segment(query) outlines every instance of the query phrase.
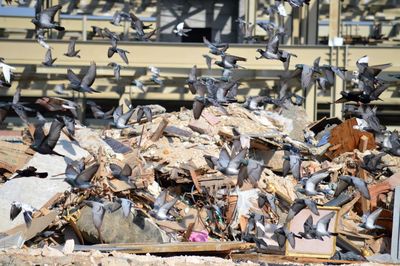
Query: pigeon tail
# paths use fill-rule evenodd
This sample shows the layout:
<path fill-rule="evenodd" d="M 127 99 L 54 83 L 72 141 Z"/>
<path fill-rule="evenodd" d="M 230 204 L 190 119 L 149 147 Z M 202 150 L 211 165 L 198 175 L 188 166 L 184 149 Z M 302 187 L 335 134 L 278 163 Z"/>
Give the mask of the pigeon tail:
<path fill-rule="evenodd" d="M 55 29 L 59 31 L 65 31 L 65 28 L 61 26 L 55 26 Z"/>

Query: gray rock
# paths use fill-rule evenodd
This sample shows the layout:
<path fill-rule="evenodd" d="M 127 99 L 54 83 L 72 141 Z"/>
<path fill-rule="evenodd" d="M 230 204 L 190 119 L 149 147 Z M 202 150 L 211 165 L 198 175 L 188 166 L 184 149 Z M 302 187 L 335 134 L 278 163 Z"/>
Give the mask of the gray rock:
<path fill-rule="evenodd" d="M 312 120 L 310 120 L 306 113 L 305 109 L 303 107 L 290 105 L 287 109 L 283 109 L 281 116 L 288 118 L 293 120 L 293 128 L 289 133 L 289 137 L 299 141 L 304 141 L 304 135 L 303 130 L 310 124 Z"/>
<path fill-rule="evenodd" d="M 131 213 L 128 218 L 124 218 L 122 214 L 122 208 L 112 213 L 106 212 L 101 229 L 102 238 L 105 243 L 162 243 L 168 241 L 166 234 L 154 223 L 150 219 L 141 217 L 140 215 L 136 215 L 135 219 Z M 81 215 L 77 223 L 78 230 L 79 228 L 85 241 L 92 243 L 99 243 L 98 235 L 93 223 L 91 208 L 85 206 L 81 211 Z"/>

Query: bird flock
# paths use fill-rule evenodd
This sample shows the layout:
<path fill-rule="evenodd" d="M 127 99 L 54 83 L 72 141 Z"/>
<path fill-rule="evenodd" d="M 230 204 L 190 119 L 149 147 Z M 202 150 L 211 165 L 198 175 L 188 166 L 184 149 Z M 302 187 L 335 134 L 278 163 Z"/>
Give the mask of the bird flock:
<path fill-rule="evenodd" d="M 390 84 L 376 76 L 392 64 L 373 66 L 368 65 L 368 56 L 361 57 L 356 64 L 358 71 L 350 73 L 345 69 L 329 65 L 320 65 L 320 57 L 316 58 L 312 65 L 298 64 L 290 71 L 290 58 L 299 56 L 280 49 L 279 45 L 285 33 L 284 29 L 272 20 L 268 23 L 256 24 L 267 32 L 268 39 L 265 50 L 259 48 L 255 52 L 257 60 L 278 60 L 282 62 L 284 73 L 280 78 L 278 96 L 274 98 L 267 96 L 248 96 L 242 106 L 258 116 L 268 103 L 279 111 L 303 104 L 304 96 L 289 91 L 289 81 L 296 79 L 300 81 L 302 92 L 307 91 L 312 85 L 318 84 L 324 94 L 334 83 L 336 75 L 344 80 L 353 82 L 355 90 L 341 92 L 342 97 L 332 104 L 354 102 L 357 106 L 352 105 L 344 109 L 345 114 L 357 117 L 361 122 L 358 128 L 373 133 L 377 143 L 383 152 L 378 155 L 365 156 L 361 167 L 372 173 L 383 168 L 380 159 L 387 153 L 400 157 L 400 139 L 397 131 L 390 131 L 380 124 L 376 114 L 376 108 L 370 106 L 371 102 L 376 101 Z M 315 223 L 313 216 L 308 217 L 303 225 L 304 230 L 298 234 L 290 232 L 288 225 L 298 213 L 307 208 L 315 215 L 319 215 L 319 205 L 313 200 L 314 196 L 322 195 L 331 198 L 336 198 L 345 191 L 351 191 L 367 199 L 371 198 L 366 181 L 356 176 L 341 175 L 334 189 L 322 190 L 320 184 L 329 182 L 333 170 L 324 169 L 306 176 L 301 176 L 301 165 L 306 154 L 292 141 L 283 144 L 284 153 L 282 169 L 282 174 L 284 178 L 290 174 L 298 181 L 298 197 L 288 209 L 286 221 L 274 229 L 274 236 L 281 249 L 286 241 L 295 249 L 295 238 L 316 239 L 322 240 L 337 234 L 327 229 L 336 212 L 330 212 L 319 218 Z M 221 42 L 220 32 L 212 42 L 203 36 L 203 41 L 210 53 L 203 56 L 208 69 L 212 69 L 212 62 L 221 69 L 221 77 L 198 76 L 197 65 L 193 66 L 188 75 L 187 84 L 189 91 L 194 95 L 193 108 L 193 119 L 199 119 L 204 109 L 214 105 L 223 115 L 229 115 L 227 106 L 235 102 L 240 85 L 240 80 L 234 78 L 234 72 L 238 69 L 245 68 L 239 63 L 246 62 L 247 58 L 229 53 L 229 44 Z M 73 138 L 77 121 L 80 110 L 78 104 L 70 100 L 54 97 L 41 97 L 34 104 L 51 112 L 63 113 L 54 118 L 48 131 L 45 130 L 46 119 L 34 108 L 27 107 L 25 102 L 20 102 L 21 90 L 17 89 L 12 102 L 0 102 L 0 122 L 3 122 L 10 108 L 14 110 L 25 124 L 29 123 L 27 113 L 36 112 L 31 148 L 37 152 L 57 156 L 64 156 L 54 151 L 63 129 Z M 256 187 L 266 166 L 264 162 L 254 157 L 250 151 L 250 137 L 242 134 L 234 129 L 232 142 L 225 145 L 220 151 L 218 158 L 206 155 L 204 159 L 209 167 L 226 176 L 236 177 L 238 191 L 246 181 Z M 152 121 L 152 110 L 147 106 L 130 107 L 125 113 L 121 105 L 106 112 L 93 101 L 86 101 L 96 119 L 113 119 L 111 125 L 118 129 L 133 127 L 129 122 L 134 112 L 138 113 L 136 123 L 143 121 Z M 62 6 L 58 5 L 42 10 L 38 0 L 35 17 L 32 21 L 36 28 L 37 42 L 47 49 L 43 65 L 51 67 L 57 59 L 52 57 L 51 48 L 46 42 L 44 31 L 52 29 L 59 31 L 66 30 L 53 19 Z M 96 188 L 91 181 L 99 168 L 99 162 L 89 164 L 82 159 L 68 163 L 65 173 L 65 180 L 74 190 L 88 190 Z M 128 217 L 132 209 L 132 201 L 124 198 L 115 198 L 112 203 L 103 203 L 101 199 L 87 200 L 82 203 L 92 208 L 93 221 L 101 239 L 100 229 L 106 211 L 112 212 L 122 207 L 124 217 Z M 93 87 L 96 77 L 96 62 L 92 63 L 81 78 L 69 68 L 66 75 L 69 81 L 69 88 L 82 93 L 100 93 Z M 120 11 L 113 16 L 111 24 L 119 26 L 122 20 L 129 21 L 138 41 L 148 41 L 157 32 L 133 14 Z M 241 239 L 257 243 L 260 248 L 268 247 L 265 238 L 265 216 L 251 213 L 248 225 Z M 173 220 L 176 218 L 169 213 L 179 198 L 167 199 L 167 190 L 163 190 L 155 201 L 150 215 L 159 220 Z M 118 54 L 127 65 L 129 52 L 118 47 L 120 36 L 106 28 L 92 27 L 94 36 L 110 39 L 111 45 L 107 50 L 108 59 Z M 12 202 L 9 219 L 14 220 L 22 210 L 26 225 L 30 226 L 35 208 L 19 202 Z M 132 170 L 129 165 L 120 166 L 116 164 L 110 164 L 111 175 L 117 179 L 129 183 Z M 366 213 L 360 226 L 368 230 L 382 230 L 375 222 L 383 209 L 379 208 L 370 214 Z M 0 67 L 2 71 L 1 87 L 11 87 L 12 73 L 16 69 L 6 64 L 4 58 L 0 58 Z M 261 191 L 258 197 L 258 204 L 260 208 L 268 204 L 275 213 L 277 198 L 273 194 Z M 287 15 L 282 1 L 275 1 L 274 5 L 267 7 L 265 11 L 272 17 L 278 16 L 278 20 Z M 250 42 L 255 28 L 240 17 L 237 21 L 245 40 Z M 151 76 L 150 80 L 156 84 L 163 86 L 159 68 L 148 66 Z M 75 48 L 76 42 L 72 39 L 64 56 L 80 58 L 80 51 Z M 179 36 L 188 36 L 190 31 L 181 21 L 172 32 Z M 112 62 L 108 65 L 113 68 L 116 80 L 120 79 L 121 65 Z M 287 0 L 294 9 L 309 3 L 307 0 Z M 134 79 L 133 83 L 145 93 L 146 89 L 141 81 Z M 312 137 L 305 137 L 306 145 L 315 146 Z M 221 213 L 220 207 L 213 205 L 212 212 Z M 57 87 L 58 94 L 64 94 L 65 87 Z M 217 61 L 213 56 L 221 57 Z"/>

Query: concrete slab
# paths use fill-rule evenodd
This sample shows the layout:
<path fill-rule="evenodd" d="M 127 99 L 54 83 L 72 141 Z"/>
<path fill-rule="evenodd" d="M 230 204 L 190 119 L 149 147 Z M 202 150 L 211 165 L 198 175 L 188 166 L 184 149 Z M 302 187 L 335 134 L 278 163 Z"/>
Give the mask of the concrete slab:
<path fill-rule="evenodd" d="M 0 232 L 8 230 L 16 226 L 24 223 L 23 216 L 21 213 L 13 222 L 9 218 L 10 205 L 12 201 L 17 201 L 31 205 L 36 208 L 39 209 L 57 193 L 63 192 L 71 187 L 63 180 L 66 175 L 58 175 L 65 172 L 67 162 L 89 156 L 88 152 L 69 140 L 63 134 L 55 147 L 55 151 L 66 156 L 64 157 L 53 155 L 44 155 L 36 153 L 24 167 L 33 166 L 40 172 L 48 172 L 48 177 L 44 179 L 33 177 L 28 177 L 12 179 L 0 187 Z M 56 175 L 60 176 L 52 177 Z"/>

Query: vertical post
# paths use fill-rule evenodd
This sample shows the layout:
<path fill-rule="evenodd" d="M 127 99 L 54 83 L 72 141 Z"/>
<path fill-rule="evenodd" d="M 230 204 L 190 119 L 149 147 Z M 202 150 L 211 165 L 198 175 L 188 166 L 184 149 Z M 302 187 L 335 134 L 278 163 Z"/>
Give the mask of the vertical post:
<path fill-rule="evenodd" d="M 317 104 L 316 96 L 317 86 L 315 81 L 314 83 L 305 93 L 305 109 L 308 117 L 314 121 L 316 120 L 317 108 L 318 107 Z"/>
<path fill-rule="evenodd" d="M 83 15 L 82 24 L 82 37 L 83 41 L 87 41 L 87 15 Z"/>
<path fill-rule="evenodd" d="M 318 32 L 319 24 L 318 26 L 319 4 L 319 0 L 315 1 L 312 1 L 308 9 L 307 24 L 307 37 L 306 44 L 311 45 L 316 45 L 318 40 Z"/>
<path fill-rule="evenodd" d="M 343 106 L 343 104 L 334 104 L 335 101 L 341 97 L 341 96 L 340 92 L 344 90 L 345 90 L 345 81 L 341 79 L 338 75 L 335 75 L 335 81 L 331 91 L 331 105 L 330 116 L 333 117 L 338 117 L 340 120 L 343 116 L 342 112 Z M 332 65 L 337 65 L 335 66 L 342 67 L 340 66 L 346 67 L 347 63 L 347 59 L 348 47 L 346 44 L 344 51 L 344 55 L 342 50 L 344 50 L 339 47 L 332 48 L 331 51 L 335 50 L 336 54 L 336 60 L 332 60 Z M 331 56 L 333 57 L 332 53 Z"/>
<path fill-rule="evenodd" d="M 330 0 L 329 17 L 329 45 L 332 45 L 335 38 L 339 37 L 340 23 L 340 0 Z"/>
<path fill-rule="evenodd" d="M 292 7 L 292 39 L 291 44 L 300 44 L 300 10 L 297 8 L 293 9 Z"/>
<path fill-rule="evenodd" d="M 255 0 L 246 0 L 245 3 L 245 20 L 247 25 L 254 25 L 256 24 L 256 20 L 257 2 L 259 1 Z M 253 30 L 254 31 L 255 27 Z"/>

